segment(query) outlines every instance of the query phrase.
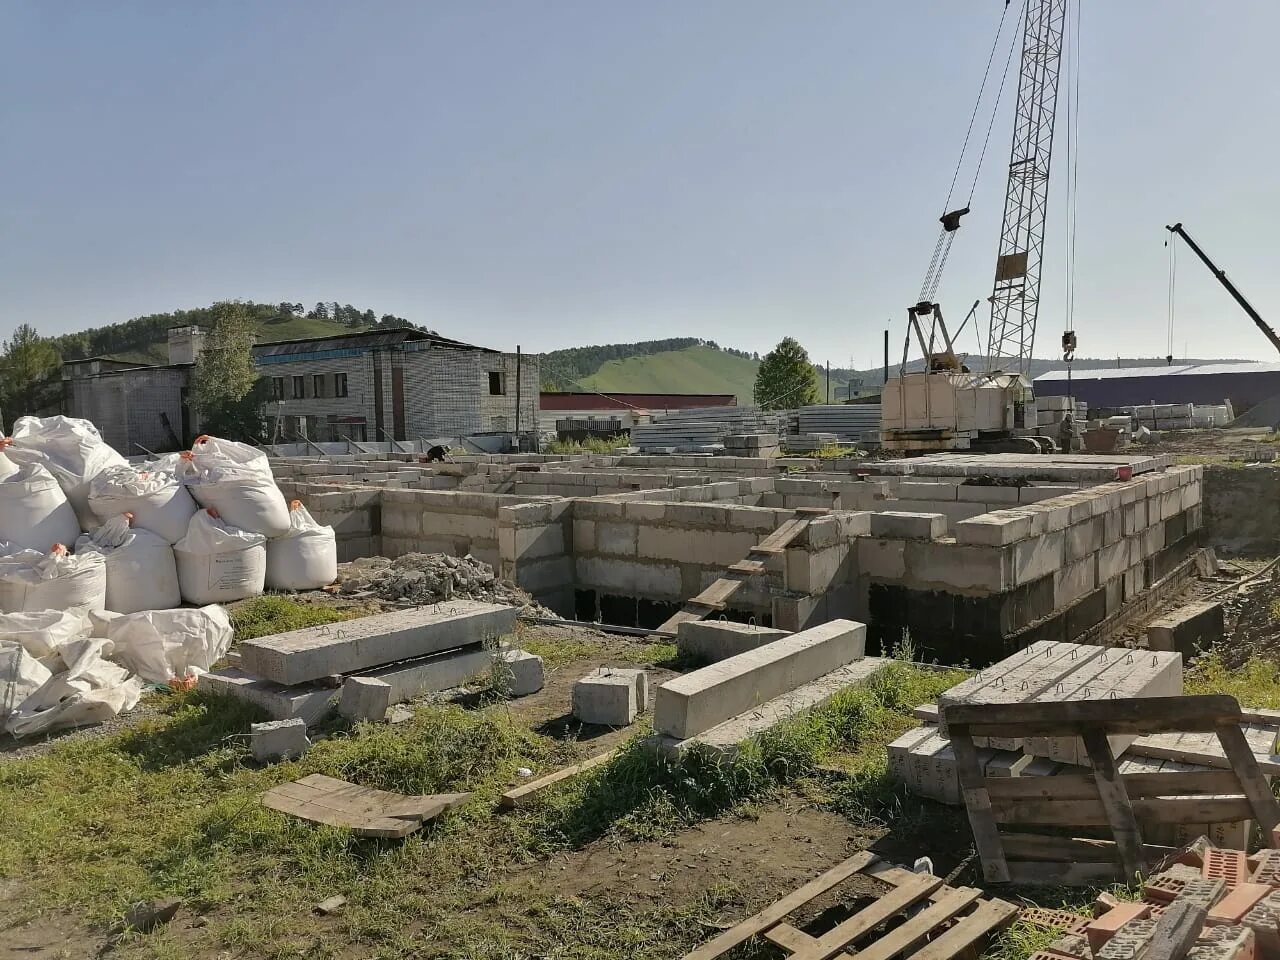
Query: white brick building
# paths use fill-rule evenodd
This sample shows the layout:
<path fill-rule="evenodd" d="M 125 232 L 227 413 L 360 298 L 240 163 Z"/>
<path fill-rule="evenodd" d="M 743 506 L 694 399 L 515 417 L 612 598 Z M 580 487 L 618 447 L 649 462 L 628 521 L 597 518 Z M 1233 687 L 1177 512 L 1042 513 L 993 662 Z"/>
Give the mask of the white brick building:
<path fill-rule="evenodd" d="M 537 356 L 508 354 L 412 329 L 395 329 L 255 345 L 254 358 L 267 387 L 268 440 L 308 439 L 318 442 L 348 439 L 360 442 L 427 439 L 448 440 L 480 434 L 536 435 L 539 395 L 539 365 Z M 171 360 L 184 360 L 169 365 L 110 369 L 74 362 L 64 365 L 67 414 L 92 420 L 111 444 L 125 453 L 170 450 L 189 443 L 199 423 L 186 401 L 195 338 L 189 328 L 175 328 L 170 337 Z"/>

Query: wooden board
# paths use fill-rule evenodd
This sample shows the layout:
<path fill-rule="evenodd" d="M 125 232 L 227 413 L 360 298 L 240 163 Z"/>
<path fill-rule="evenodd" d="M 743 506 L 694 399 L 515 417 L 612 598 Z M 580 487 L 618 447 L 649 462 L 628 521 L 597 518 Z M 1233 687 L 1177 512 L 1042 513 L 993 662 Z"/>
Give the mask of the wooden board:
<path fill-rule="evenodd" d="M 618 751 L 614 749 L 528 782 L 504 792 L 499 799 L 499 806 L 505 808 L 514 808 L 530 802 L 542 791 L 589 770 L 602 765 L 612 759 Z"/>
<path fill-rule="evenodd" d="M 714 960 L 756 936 L 781 948 L 793 960 L 862 960 L 891 960 L 900 956 L 905 960 L 953 960 L 971 957 L 987 936 L 1013 921 L 1019 909 L 1005 901 L 985 899 L 979 889 L 949 887 L 937 876 L 915 873 L 894 865 L 876 861 L 872 854 L 860 853 L 686 955 L 685 960 Z M 882 881 L 892 889 L 825 933 L 815 935 L 801 930 L 786 920 L 787 916 L 856 874 Z"/>
<path fill-rule="evenodd" d="M 298 781 L 279 785 L 263 794 L 262 803 L 269 808 L 316 823 L 345 828 L 360 836 L 388 838 L 401 838 L 417 830 L 423 823 L 460 804 L 469 797 L 470 793 L 411 796 L 364 787 L 315 773 Z"/>

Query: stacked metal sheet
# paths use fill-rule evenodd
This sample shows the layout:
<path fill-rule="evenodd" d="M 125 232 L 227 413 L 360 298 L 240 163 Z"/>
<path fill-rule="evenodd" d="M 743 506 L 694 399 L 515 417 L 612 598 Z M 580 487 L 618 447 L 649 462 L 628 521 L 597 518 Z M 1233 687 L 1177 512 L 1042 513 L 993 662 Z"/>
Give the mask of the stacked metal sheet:
<path fill-rule="evenodd" d="M 843 404 L 839 405 L 816 405 L 803 407 L 798 410 L 798 433 L 805 434 L 821 433 L 832 434 L 841 442 L 858 442 L 868 438 L 867 434 L 877 435 L 880 428 L 881 408 L 880 404 Z"/>
<path fill-rule="evenodd" d="M 656 419 L 648 424 L 638 424 L 631 429 L 631 443 L 643 452 L 714 452 L 723 445 L 724 438 L 729 435 L 779 433 L 780 414 L 762 411 L 757 408 L 732 406 L 700 408 L 676 412 Z"/>

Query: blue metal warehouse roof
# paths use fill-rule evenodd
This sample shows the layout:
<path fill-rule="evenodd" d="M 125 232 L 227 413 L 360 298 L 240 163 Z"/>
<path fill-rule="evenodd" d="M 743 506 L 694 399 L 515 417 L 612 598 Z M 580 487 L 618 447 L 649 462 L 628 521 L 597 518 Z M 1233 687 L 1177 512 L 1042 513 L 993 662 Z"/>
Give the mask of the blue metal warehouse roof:
<path fill-rule="evenodd" d="M 1077 369 L 1072 371 L 1072 381 L 1112 379 L 1165 377 L 1170 376 L 1274 373 L 1280 371 L 1280 362 L 1263 363 L 1257 362 L 1229 362 L 1122 368 Z M 1033 382 L 1066 382 L 1067 370 L 1049 371 L 1035 378 Z"/>

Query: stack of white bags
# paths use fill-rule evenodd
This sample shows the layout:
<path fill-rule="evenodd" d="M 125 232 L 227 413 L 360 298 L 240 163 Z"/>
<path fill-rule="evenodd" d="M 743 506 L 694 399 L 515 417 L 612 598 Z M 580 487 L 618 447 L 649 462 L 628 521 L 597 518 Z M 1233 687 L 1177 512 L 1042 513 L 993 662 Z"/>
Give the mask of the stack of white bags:
<path fill-rule="evenodd" d="M 233 637 L 230 622 L 220 604 L 260 595 L 264 589 L 314 590 L 336 580 L 337 557 L 334 530 L 318 524 L 298 501 L 287 504 L 274 481 L 266 455 L 247 445 L 210 437 L 199 437 L 191 450 L 134 467 L 106 443 L 89 421 L 60 417 L 18 419 L 11 438 L 0 438 L 0 729 L 19 737 L 105 720 L 136 705 L 144 681 L 162 684 L 193 678 L 224 655 Z"/>

